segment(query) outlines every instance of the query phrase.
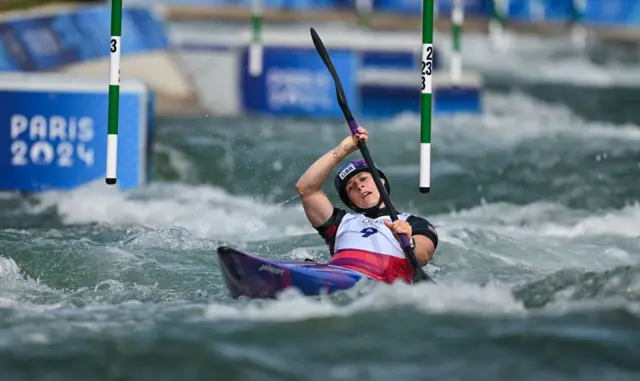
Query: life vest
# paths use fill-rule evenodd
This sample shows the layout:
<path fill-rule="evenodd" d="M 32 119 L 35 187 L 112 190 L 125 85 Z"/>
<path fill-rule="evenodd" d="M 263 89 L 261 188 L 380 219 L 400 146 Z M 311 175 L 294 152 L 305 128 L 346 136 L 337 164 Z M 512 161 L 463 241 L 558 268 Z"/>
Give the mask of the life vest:
<path fill-rule="evenodd" d="M 338 226 L 334 241 L 334 254 L 327 264 L 348 268 L 360 272 L 380 281 L 390 283 L 399 278 L 407 282 L 411 282 L 413 278 L 413 268 L 407 259 L 398 241 L 389 228 L 383 223 L 392 219 L 388 216 L 382 216 L 375 218 L 370 218 L 358 213 L 347 213 Z M 397 216 L 405 222 L 409 214 L 404 213 Z"/>

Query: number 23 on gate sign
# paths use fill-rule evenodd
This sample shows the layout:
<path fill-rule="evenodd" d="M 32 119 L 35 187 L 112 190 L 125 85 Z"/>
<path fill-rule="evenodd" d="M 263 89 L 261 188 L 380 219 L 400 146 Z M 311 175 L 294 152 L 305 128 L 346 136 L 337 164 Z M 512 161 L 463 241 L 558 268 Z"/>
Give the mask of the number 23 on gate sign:
<path fill-rule="evenodd" d="M 422 76 L 421 81 L 421 89 L 422 93 L 432 93 L 432 82 L 431 78 L 433 69 L 433 44 L 424 44 L 423 47 L 422 55 L 421 72 Z"/>

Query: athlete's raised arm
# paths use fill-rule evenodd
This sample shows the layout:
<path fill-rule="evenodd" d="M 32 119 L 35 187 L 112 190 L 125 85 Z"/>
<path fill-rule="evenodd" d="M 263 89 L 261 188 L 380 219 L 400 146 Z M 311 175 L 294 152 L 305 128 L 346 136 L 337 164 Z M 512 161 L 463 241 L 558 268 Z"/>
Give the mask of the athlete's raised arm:
<path fill-rule="evenodd" d="M 309 221 L 313 227 L 317 227 L 325 223 L 332 215 L 334 207 L 326 195 L 322 190 L 322 186 L 333 168 L 343 159 L 358 149 L 357 142 L 360 137 L 366 142 L 368 138 L 368 132 L 362 127 L 358 127 L 359 134 L 355 136 L 351 135 L 345 138 L 338 146 L 326 153 L 318 159 L 305 171 L 296 184 L 297 190 L 300 196 L 305 213 Z"/>

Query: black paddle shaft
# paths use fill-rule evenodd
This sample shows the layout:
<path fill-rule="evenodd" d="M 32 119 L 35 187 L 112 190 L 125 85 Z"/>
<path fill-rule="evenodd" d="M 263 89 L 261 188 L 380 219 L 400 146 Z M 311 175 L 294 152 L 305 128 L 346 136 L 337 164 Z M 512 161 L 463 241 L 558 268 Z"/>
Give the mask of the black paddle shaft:
<path fill-rule="evenodd" d="M 313 43 L 321 58 L 325 64 L 333 78 L 336 88 L 337 100 L 353 136 L 357 134 L 358 125 L 348 106 L 345 93 L 338 75 L 326 49 L 322 41 L 314 28 L 310 28 L 311 35 Z M 392 222 L 398 219 L 397 214 L 383 185 L 379 174 L 374 164 L 365 141 L 360 138 L 358 145 L 368 167 L 372 169 L 371 173 L 377 188 L 384 204 L 388 209 Z M 406 256 L 414 270 L 414 283 L 426 280 L 433 282 L 418 264 L 415 254 L 409 243 L 409 237 L 403 234 L 400 235 L 401 245 Z"/>

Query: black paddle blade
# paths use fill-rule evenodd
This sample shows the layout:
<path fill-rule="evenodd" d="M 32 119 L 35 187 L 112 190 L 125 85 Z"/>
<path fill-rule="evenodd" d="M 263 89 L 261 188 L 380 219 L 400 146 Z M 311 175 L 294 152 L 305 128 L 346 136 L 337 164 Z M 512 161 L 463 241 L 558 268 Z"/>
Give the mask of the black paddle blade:
<path fill-rule="evenodd" d="M 310 28 L 310 31 L 313 43 L 316 49 L 329 71 L 335 83 L 337 99 L 340 107 L 347 121 L 352 121 L 354 118 L 348 106 L 345 93 L 338 75 L 327 51 L 322 41 L 314 28 Z"/>
<path fill-rule="evenodd" d="M 413 281 L 414 283 L 418 283 L 423 281 L 427 281 L 435 284 L 435 281 L 428 276 L 421 267 L 420 269 L 419 267 L 419 271 L 414 271 L 414 276 Z"/>

